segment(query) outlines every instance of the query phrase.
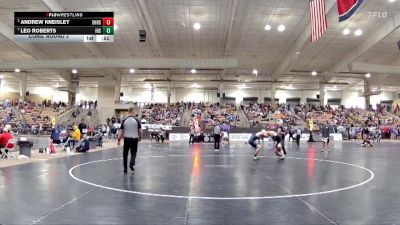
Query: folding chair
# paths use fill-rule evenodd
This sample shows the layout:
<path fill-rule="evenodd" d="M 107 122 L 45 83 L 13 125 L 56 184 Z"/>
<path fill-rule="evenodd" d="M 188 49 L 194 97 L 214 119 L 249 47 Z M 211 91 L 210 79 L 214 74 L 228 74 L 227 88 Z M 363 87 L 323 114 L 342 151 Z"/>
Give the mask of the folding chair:
<path fill-rule="evenodd" d="M 2 158 L 6 158 L 10 159 L 13 158 L 17 158 L 15 154 L 15 147 L 17 143 L 17 140 L 15 139 L 10 139 L 6 145 L 5 148 L 1 149 L 2 153 Z M 9 145 L 11 145 L 12 143 L 12 147 L 9 147 Z M 8 149 L 8 153 L 7 151 Z"/>

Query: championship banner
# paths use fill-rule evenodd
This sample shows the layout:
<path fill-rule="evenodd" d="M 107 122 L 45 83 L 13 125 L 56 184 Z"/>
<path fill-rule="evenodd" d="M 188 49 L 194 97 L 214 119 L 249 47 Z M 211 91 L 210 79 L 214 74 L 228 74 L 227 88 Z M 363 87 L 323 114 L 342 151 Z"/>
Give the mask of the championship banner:
<path fill-rule="evenodd" d="M 172 125 L 168 125 L 156 124 L 141 124 L 143 130 L 144 129 L 148 129 L 148 131 L 151 131 L 149 132 L 160 130 L 162 128 L 164 130 L 172 130 Z"/>
<path fill-rule="evenodd" d="M 253 135 L 250 133 L 232 133 L 230 134 L 229 135 L 229 140 L 232 141 L 240 141 L 247 142 L 250 138 Z"/>
<path fill-rule="evenodd" d="M 190 137 L 191 136 L 187 133 L 172 133 L 170 134 L 169 135 L 169 141 L 188 141 Z"/>
<path fill-rule="evenodd" d="M 363 2 L 363 0 L 337 0 L 338 9 L 339 17 L 339 22 L 345 21 L 346 20 L 350 18 L 360 6 Z"/>

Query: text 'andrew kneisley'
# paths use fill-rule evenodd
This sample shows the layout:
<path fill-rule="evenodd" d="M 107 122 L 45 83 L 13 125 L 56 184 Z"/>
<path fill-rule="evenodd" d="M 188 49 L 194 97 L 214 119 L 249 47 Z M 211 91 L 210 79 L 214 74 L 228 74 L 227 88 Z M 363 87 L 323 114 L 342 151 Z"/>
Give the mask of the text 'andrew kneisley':
<path fill-rule="evenodd" d="M 42 24 L 48 25 L 46 24 L 53 25 L 69 25 L 70 21 L 71 20 L 55 20 L 57 19 L 51 20 L 37 19 L 27 20 L 24 19 L 17 21 L 21 24 L 33 24 L 44 25 Z"/>

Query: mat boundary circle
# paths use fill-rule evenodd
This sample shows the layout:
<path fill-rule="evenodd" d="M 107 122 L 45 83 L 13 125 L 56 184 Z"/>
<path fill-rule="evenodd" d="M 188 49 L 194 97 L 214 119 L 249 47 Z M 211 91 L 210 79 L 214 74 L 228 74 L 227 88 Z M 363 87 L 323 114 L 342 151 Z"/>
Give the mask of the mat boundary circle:
<path fill-rule="evenodd" d="M 168 198 L 189 199 L 212 200 L 251 200 L 274 199 L 294 198 L 311 196 L 322 195 L 339 192 L 347 190 L 356 188 L 364 185 L 368 183 L 374 179 L 375 175 L 372 171 L 367 168 L 354 164 L 337 161 L 321 159 L 304 158 L 290 157 L 286 157 L 287 159 L 306 160 L 312 160 L 322 162 L 327 162 L 335 164 L 339 164 L 358 168 L 368 172 L 371 176 L 369 178 L 357 184 L 341 188 L 325 191 L 309 193 L 299 194 L 278 195 L 274 196 L 245 197 L 220 197 L 198 196 L 173 195 L 152 193 L 133 191 L 122 189 L 114 188 L 107 186 L 96 184 L 79 178 L 74 175 L 73 171 L 77 168 L 85 165 L 116 160 L 120 160 L 123 158 L 117 158 L 107 159 L 92 161 L 76 165 L 69 170 L 69 175 L 75 180 L 82 183 L 96 187 L 108 190 L 120 192 L 140 195 L 144 196 L 161 197 Z M 161 156 L 149 156 L 147 157 L 136 157 L 139 158 L 158 158 Z M 260 156 L 260 158 L 276 158 L 274 157 L 264 156 Z M 191 155 L 181 155 L 184 156 L 193 156 Z M 215 155 L 209 155 L 212 156 L 217 156 Z M 235 155 L 240 156 L 242 155 Z M 246 155 L 241 156 L 243 157 Z"/>

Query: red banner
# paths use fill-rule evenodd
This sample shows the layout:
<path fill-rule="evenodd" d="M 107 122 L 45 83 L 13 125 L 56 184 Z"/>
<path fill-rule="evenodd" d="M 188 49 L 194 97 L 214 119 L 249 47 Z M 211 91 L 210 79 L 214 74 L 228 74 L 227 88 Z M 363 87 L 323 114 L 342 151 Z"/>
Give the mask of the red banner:
<path fill-rule="evenodd" d="M 363 0 L 337 0 L 338 9 L 339 17 L 339 22 L 341 22 L 346 20 L 350 18 L 355 12 L 363 2 Z"/>

